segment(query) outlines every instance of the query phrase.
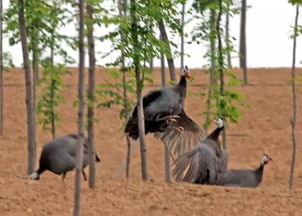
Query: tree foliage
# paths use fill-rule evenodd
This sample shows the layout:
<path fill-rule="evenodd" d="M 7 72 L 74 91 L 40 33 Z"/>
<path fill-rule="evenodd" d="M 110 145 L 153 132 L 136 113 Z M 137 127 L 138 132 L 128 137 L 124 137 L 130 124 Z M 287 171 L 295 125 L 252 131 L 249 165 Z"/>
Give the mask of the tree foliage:
<path fill-rule="evenodd" d="M 199 43 L 208 43 L 209 40 L 214 46 L 211 45 L 209 49 L 205 53 L 204 57 L 208 62 L 205 66 L 205 73 L 211 76 L 211 83 L 205 86 L 203 90 L 208 92 L 208 103 L 208 108 L 204 113 L 207 117 L 204 125 L 206 129 L 210 124 L 212 120 L 220 116 L 225 116 L 232 122 L 237 122 L 240 116 L 240 106 L 245 106 L 244 96 L 231 88 L 232 86 L 241 85 L 242 81 L 238 79 L 235 73 L 228 69 L 228 65 L 226 59 L 229 52 L 234 52 L 232 42 L 233 38 L 225 43 L 226 47 L 221 46 L 219 51 L 216 44 L 219 43 L 218 36 L 223 39 L 224 32 L 221 26 L 217 27 L 216 23 L 212 21 L 213 11 L 215 11 L 218 15 L 219 5 L 219 1 L 207 1 L 195 0 L 192 6 L 194 10 L 199 12 L 192 17 L 202 21 L 193 29 L 192 42 Z M 238 9 L 234 5 L 232 1 L 228 0 L 223 0 L 221 3 L 222 9 L 221 13 L 224 14 L 228 12 L 233 15 L 238 13 Z M 224 87 L 223 94 L 221 90 L 222 80 L 218 83 L 221 72 L 225 75 L 227 81 L 223 81 Z M 217 18 L 213 17 L 215 21 Z"/>
<path fill-rule="evenodd" d="M 52 121 L 59 122 L 60 118 L 59 114 L 56 108 L 61 104 L 65 102 L 64 98 L 62 95 L 62 90 L 66 88 L 66 86 L 63 81 L 62 78 L 63 75 L 72 75 L 68 70 L 66 70 L 65 66 L 61 64 L 57 64 L 56 66 L 52 66 L 50 61 L 47 59 L 41 62 L 44 69 L 43 72 L 42 77 L 39 81 L 39 85 L 40 89 L 39 94 L 37 105 L 37 113 L 39 116 L 38 124 L 39 122 L 41 124 L 43 129 L 49 131 L 53 130 L 52 126 Z"/>
<path fill-rule="evenodd" d="M 301 4 L 302 6 L 302 0 L 288 0 L 289 3 L 293 5 L 297 4 Z"/>
<path fill-rule="evenodd" d="M 64 101 L 62 96 L 60 95 L 61 91 L 65 86 L 62 80 L 61 76 L 68 73 L 66 72 L 65 65 L 74 62 L 64 47 L 67 45 L 73 49 L 76 49 L 75 39 L 61 31 L 65 26 L 73 22 L 73 14 L 68 6 L 68 4 L 61 1 L 54 0 L 50 1 L 42 0 L 34 0 L 30 1 L 25 1 L 24 9 L 25 13 L 25 22 L 28 38 L 28 47 L 33 56 L 32 60 L 34 69 L 42 65 L 44 71 L 38 83 L 40 90 L 39 92 L 37 105 L 38 121 L 42 125 L 43 129 L 51 131 L 54 138 L 56 123 L 60 120 L 56 107 Z M 6 27 L 5 32 L 9 37 L 10 45 L 14 45 L 20 42 L 20 38 L 18 28 L 18 23 L 17 16 L 18 6 L 17 2 L 12 0 L 9 8 L 6 12 L 4 18 L 6 22 Z M 54 57 L 59 57 L 63 60 L 64 64 L 55 64 Z M 38 79 L 38 74 L 34 74 L 34 83 L 37 77 Z M 43 55 L 45 60 L 41 61 Z"/>

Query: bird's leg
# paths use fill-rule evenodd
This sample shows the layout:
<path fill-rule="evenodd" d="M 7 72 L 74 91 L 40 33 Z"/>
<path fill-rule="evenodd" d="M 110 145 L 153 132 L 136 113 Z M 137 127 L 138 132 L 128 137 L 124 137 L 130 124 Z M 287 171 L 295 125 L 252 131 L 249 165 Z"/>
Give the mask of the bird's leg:
<path fill-rule="evenodd" d="M 175 160 L 170 150 L 165 142 L 163 140 L 163 143 L 165 147 L 168 151 L 170 155 L 170 156 L 172 159 L 175 165 Z"/>
<path fill-rule="evenodd" d="M 64 172 L 62 176 L 62 177 L 63 182 L 66 176 L 66 172 Z"/>
<path fill-rule="evenodd" d="M 82 171 L 82 172 L 84 180 L 85 182 L 87 179 L 86 174 L 83 168 Z"/>
<path fill-rule="evenodd" d="M 176 122 L 177 120 L 177 119 L 181 118 L 177 115 L 170 115 L 162 117 L 161 118 L 159 114 L 157 117 L 156 115 L 155 121 L 164 121 L 164 120 Z"/>

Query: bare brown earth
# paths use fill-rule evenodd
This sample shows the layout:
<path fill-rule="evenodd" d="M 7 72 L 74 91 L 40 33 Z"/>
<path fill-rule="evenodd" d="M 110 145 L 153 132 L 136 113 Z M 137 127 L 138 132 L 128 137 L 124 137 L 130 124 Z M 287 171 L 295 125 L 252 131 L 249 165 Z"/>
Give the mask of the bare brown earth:
<path fill-rule="evenodd" d="M 258 189 L 249 189 L 227 188 L 215 186 L 205 186 L 180 183 L 165 184 L 164 179 L 163 147 L 161 142 L 149 135 L 147 137 L 149 181 L 143 183 L 140 179 L 139 145 L 133 141 L 134 152 L 131 163 L 131 180 L 125 180 L 125 173 L 119 169 L 123 166 L 126 153 L 126 144 L 122 132 L 118 106 L 110 109 L 101 108 L 96 111 L 98 122 L 96 126 L 96 144 L 97 150 L 103 161 L 97 165 L 97 186 L 95 190 L 88 189 L 87 182 L 82 182 L 82 215 L 198 215 L 297 215 L 302 215 L 302 149 L 300 144 L 302 135 L 302 118 L 299 117 L 297 130 L 298 156 L 293 191 L 288 190 L 288 180 L 291 157 L 291 129 L 290 125 L 291 105 L 290 69 L 285 68 L 275 69 L 249 69 L 250 85 L 233 88 L 246 95 L 246 100 L 251 108 L 243 107 L 243 115 L 237 125 L 230 124 L 227 129 L 227 138 L 229 154 L 229 168 L 256 168 L 263 153 L 269 154 L 275 160 L 266 167 L 263 181 Z M 49 172 L 45 172 L 41 177 L 40 181 L 29 180 L 27 173 L 27 151 L 24 79 L 23 71 L 17 69 L 5 74 L 5 125 L 4 136 L 0 138 L 0 215 L 6 216 L 29 215 L 71 215 L 73 207 L 74 172 L 68 174 L 64 182 L 60 177 Z M 76 87 L 77 75 L 65 79 L 70 86 L 63 92 L 67 102 L 60 107 L 61 122 L 58 131 L 58 135 L 76 132 L 77 109 L 72 106 L 77 94 Z M 194 120 L 201 124 L 204 118 L 200 113 L 204 111 L 205 97 L 187 96 L 186 110 Z M 189 86 L 189 92 L 198 92 L 207 81 L 201 70 L 193 70 L 192 75 L 196 78 Z M 37 133 L 38 156 L 44 143 L 51 139 L 50 134 L 39 127 Z M 155 81 L 151 88 L 159 88 L 159 70 L 155 74 Z M 99 69 L 98 74 L 98 83 L 104 82 L 104 70 Z M 301 111 L 301 85 L 298 85 L 298 105 Z M 300 68 L 297 73 L 302 74 Z"/>

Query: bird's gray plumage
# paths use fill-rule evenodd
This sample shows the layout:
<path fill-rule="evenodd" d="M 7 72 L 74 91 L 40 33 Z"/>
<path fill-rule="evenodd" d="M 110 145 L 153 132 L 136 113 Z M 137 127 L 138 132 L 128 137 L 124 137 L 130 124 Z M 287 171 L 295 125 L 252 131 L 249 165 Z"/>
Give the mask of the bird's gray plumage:
<path fill-rule="evenodd" d="M 183 106 L 184 101 L 179 93 L 180 92 L 177 92 L 175 87 L 171 87 L 173 88 L 164 88 L 160 90 L 161 94 L 147 106 L 145 107 L 144 112 L 145 116 L 147 120 L 151 120 L 155 118 L 158 114 L 159 109 L 160 111 L 161 112 L 167 114 L 180 113 L 181 110 Z M 148 94 L 147 93 L 146 97 L 150 96 Z M 149 93 L 149 94 L 153 94 L 151 93 L 153 92 Z"/>
<path fill-rule="evenodd" d="M 271 159 L 271 158 L 266 155 L 264 155 L 261 162 L 259 167 L 257 169 L 253 170 L 246 169 L 240 170 L 233 170 L 235 169 L 225 171 L 218 179 L 216 184 L 219 185 L 225 186 L 242 187 L 256 187 L 261 183 L 263 175 L 264 167 Z"/>
<path fill-rule="evenodd" d="M 67 172 L 72 170 L 75 168 L 76 158 L 76 152 L 77 134 L 69 134 L 55 139 L 45 144 L 42 150 L 39 163 L 39 169 L 34 173 L 30 176 L 34 179 L 39 179 L 39 175 L 46 170 L 48 170 L 56 174 L 60 175 L 62 174 L 64 179 Z M 87 166 L 89 162 L 89 158 L 87 144 L 87 140 L 84 136 L 83 151 L 84 151 L 83 158 L 83 169 Z M 96 153 L 96 162 L 101 161 Z M 84 171 L 83 172 L 85 179 L 86 177 Z"/>
<path fill-rule="evenodd" d="M 219 128 L 219 127 L 198 144 L 190 150 L 181 155 L 176 161 L 175 166 L 173 170 L 173 175 L 177 181 L 182 181 L 201 184 L 215 184 L 219 175 L 220 175 L 226 170 L 228 158 L 227 151 L 220 148 L 218 141 L 219 134 L 223 127 Z"/>

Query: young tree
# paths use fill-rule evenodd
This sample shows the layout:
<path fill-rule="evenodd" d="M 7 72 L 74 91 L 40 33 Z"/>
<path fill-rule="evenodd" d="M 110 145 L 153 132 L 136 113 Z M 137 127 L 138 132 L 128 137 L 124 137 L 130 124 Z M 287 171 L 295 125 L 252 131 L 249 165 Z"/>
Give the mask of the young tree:
<path fill-rule="evenodd" d="M 149 68 L 150 72 L 153 72 L 154 70 L 154 58 L 151 58 L 149 62 Z M 151 32 L 153 32 L 153 27 L 151 27 Z"/>
<path fill-rule="evenodd" d="M 41 45 L 39 46 L 44 47 L 42 54 L 47 54 L 48 57 L 41 61 L 40 61 L 43 68 L 42 74 L 39 77 L 39 93 L 37 96 L 37 106 L 38 122 L 42 125 L 43 129 L 51 132 L 53 138 L 56 138 L 56 131 L 60 118 L 57 108 L 61 103 L 64 103 L 64 98 L 61 93 L 66 86 L 63 81 L 62 76 L 71 74 L 66 68 L 66 64 L 74 62 L 69 56 L 65 49 L 66 45 L 76 50 L 73 40 L 69 35 L 66 35 L 59 29 L 71 22 L 69 17 L 70 11 L 64 8 L 64 3 L 54 0 L 49 3 L 41 4 L 41 10 L 44 11 L 42 25 L 40 22 L 39 32 Z M 62 58 L 65 63 L 55 63 L 55 57 L 58 56 Z"/>
<path fill-rule="evenodd" d="M 122 77 L 123 97 L 123 116 L 124 120 L 128 120 L 129 116 L 129 110 L 130 110 L 128 98 L 127 93 L 128 95 L 126 75 L 127 70 L 128 71 L 125 64 L 125 53 L 124 48 L 125 47 L 121 46 L 121 67 Z M 129 136 L 125 133 L 127 146 L 126 165 L 126 178 L 129 179 L 130 175 L 130 171 L 131 153 L 132 149 L 130 140 Z M 119 13 L 120 17 L 122 20 L 127 18 L 127 0 L 119 0 L 118 5 Z M 121 41 L 125 41 L 126 38 L 122 30 L 120 34 Z M 152 65 L 150 62 L 150 67 L 152 66 L 153 68 L 153 62 L 151 59 Z M 120 26 L 120 29 L 122 29 L 122 26 Z"/>
<path fill-rule="evenodd" d="M 210 77 L 210 81 L 209 85 L 205 86 L 205 90 L 208 90 L 207 110 L 203 113 L 206 115 L 206 121 L 203 127 L 207 128 L 210 124 L 211 120 L 221 116 L 224 116 L 232 122 L 236 123 L 240 116 L 240 111 L 238 106 L 248 106 L 244 102 L 244 97 L 237 92 L 228 88 L 228 86 L 241 85 L 241 83 L 232 71 L 226 71 L 227 64 L 225 64 L 224 59 L 226 58 L 227 50 L 232 48 L 231 43 L 229 47 L 224 48 L 222 45 L 222 40 L 224 37 L 220 24 L 222 15 L 233 2 L 228 0 L 206 1 L 195 0 L 193 4 L 193 8 L 200 13 L 200 16 L 196 15 L 196 18 L 201 19 L 201 22 L 194 28 L 193 37 L 192 36 L 193 41 L 209 43 L 210 40 L 209 49 L 203 57 L 208 60 L 208 64 L 206 65 L 209 69 L 205 71 Z M 231 9 L 230 13 L 236 13 L 235 9 Z M 217 46 L 210 46 L 212 40 L 212 44 L 217 44 Z M 226 82 L 224 76 L 228 77 Z M 212 66 L 214 62 L 215 66 L 213 68 Z M 224 138 L 224 144 L 226 143 Z M 216 82 L 219 81 L 219 84 Z"/>
<path fill-rule="evenodd" d="M 89 184 L 90 188 L 95 188 L 96 169 L 95 160 L 95 156 L 94 133 L 94 115 L 95 93 L 95 65 L 96 61 L 95 56 L 95 46 L 93 32 L 94 34 L 93 21 L 93 5 L 87 3 L 86 7 L 88 17 L 87 24 L 87 31 L 88 47 L 89 63 L 89 67 L 88 100 L 88 107 L 87 111 L 88 125 L 88 138 L 89 160 Z"/>
<path fill-rule="evenodd" d="M 81 176 L 83 157 L 83 146 L 82 144 L 84 140 L 84 99 L 85 101 L 84 92 L 84 79 L 85 61 L 84 38 L 85 37 L 84 32 L 84 0 L 79 0 L 79 61 L 78 84 L 78 97 L 79 101 L 78 120 L 78 138 L 76 150 L 76 171 L 75 180 L 74 207 L 74 211 L 73 216 L 80 216 L 81 183 Z"/>
<path fill-rule="evenodd" d="M 227 2 L 226 14 L 225 23 L 225 38 L 227 49 L 227 62 L 228 68 L 232 68 L 231 56 L 230 41 L 230 37 L 229 32 L 230 32 L 229 28 L 230 14 L 230 2 Z"/>
<path fill-rule="evenodd" d="M 220 83 L 220 94 L 222 97 L 225 95 L 224 84 L 225 86 L 224 75 L 224 71 L 225 67 L 224 66 L 224 62 L 222 42 L 221 35 L 222 35 L 220 25 L 223 8 L 222 0 L 218 0 L 219 10 L 217 18 L 216 32 L 218 41 L 218 68 Z M 223 148 L 226 149 L 226 128 L 224 128 L 223 133 Z M 222 101 L 219 101 L 222 110 L 223 108 L 224 110 L 224 105 Z"/>
<path fill-rule="evenodd" d="M 31 40 L 30 41 L 30 46 L 32 55 L 32 59 L 33 79 L 33 112 L 36 113 L 36 92 L 37 84 L 39 76 L 40 56 L 41 55 L 39 45 L 39 35 L 40 37 L 38 25 L 35 25 L 40 22 L 41 18 L 42 17 L 38 16 L 37 17 L 38 13 L 33 13 L 32 19 L 29 32 Z M 39 8 L 40 6 L 41 1 L 33 0 L 31 2 L 31 8 L 36 9 L 34 8 Z M 34 115 L 34 121 L 37 121 L 35 120 L 36 115 Z"/>
<path fill-rule="evenodd" d="M 25 78 L 26 94 L 26 98 L 27 120 L 27 128 L 28 150 L 28 174 L 30 174 L 34 172 L 35 168 L 36 154 L 35 129 L 35 125 L 33 109 L 33 101 L 32 82 L 30 64 L 28 51 L 27 38 L 25 21 L 24 10 L 24 4 L 23 0 L 18 0 L 18 14 L 19 28 L 21 39 L 22 48 L 23 56 L 23 61 Z"/>
<path fill-rule="evenodd" d="M 161 39 L 166 43 L 167 49 L 167 53 L 165 53 L 168 64 L 170 75 L 170 79 L 174 81 L 176 80 L 176 75 L 174 62 L 172 54 L 172 52 L 168 36 L 166 30 L 165 25 L 163 19 L 159 19 L 161 20 L 158 20 L 158 25 L 161 35 Z"/>
<path fill-rule="evenodd" d="M 166 79 L 165 64 L 165 56 L 164 52 L 161 52 L 160 56 L 161 68 L 161 81 L 162 87 L 166 87 Z M 161 39 L 161 34 L 160 37 Z"/>
<path fill-rule="evenodd" d="M 164 151 L 165 169 L 165 178 L 166 182 L 170 183 L 171 182 L 171 178 L 170 157 L 170 152 L 166 144 L 165 143 Z M 161 69 L 161 79 L 162 87 L 166 87 L 165 67 L 165 55 L 162 51 L 160 55 Z M 161 34 L 160 37 L 161 39 Z"/>
<path fill-rule="evenodd" d="M 289 182 L 289 188 L 292 189 L 293 185 L 294 171 L 296 160 L 296 128 L 297 110 L 297 106 L 296 85 L 295 81 L 296 77 L 296 69 L 295 65 L 296 61 L 296 52 L 297 40 L 298 32 L 297 34 L 298 28 L 299 7 L 299 6 L 302 2 L 298 0 L 293 0 L 289 1 L 293 4 L 296 4 L 296 11 L 294 27 L 293 43 L 292 64 L 291 74 L 292 94 L 292 116 L 290 120 L 291 124 L 292 131 L 291 136 L 292 134 L 292 159 L 290 171 Z"/>
<path fill-rule="evenodd" d="M 123 60 L 123 67 L 122 65 L 123 73 L 122 77 L 123 87 L 123 104 L 124 116 L 124 120 L 128 120 L 130 112 L 128 111 L 130 110 L 128 98 L 127 93 L 127 89 L 126 72 L 125 63 Z M 126 178 L 129 179 L 130 175 L 130 174 L 131 154 L 132 150 L 131 142 L 129 137 L 127 133 L 126 136 L 127 149 L 126 164 Z"/>
<path fill-rule="evenodd" d="M 153 57 L 150 61 L 149 65 L 151 66 L 149 68 L 152 73 L 154 70 L 154 61 Z"/>
<path fill-rule="evenodd" d="M 54 49 L 55 43 L 55 32 L 57 27 L 56 22 L 52 22 L 51 28 L 50 45 L 50 65 L 52 72 L 54 69 L 54 65 L 55 47 Z M 56 136 L 56 117 L 54 103 L 51 103 L 50 106 L 50 114 L 51 128 L 51 132 L 54 139 Z M 50 88 L 50 101 L 54 101 L 55 99 L 56 80 L 55 79 L 51 79 Z M 57 6 L 56 1 L 53 1 L 52 4 L 54 12 L 56 11 Z M 38 75 L 37 71 L 35 74 Z"/>
<path fill-rule="evenodd" d="M 217 53 L 216 38 L 217 40 L 216 31 L 216 21 L 217 17 L 216 10 L 214 9 L 210 9 L 210 30 L 209 34 L 210 44 L 210 55 L 211 63 L 209 72 L 210 74 L 210 85 L 213 86 L 217 84 L 217 59 Z M 208 91 L 207 105 L 207 109 L 208 111 L 211 109 L 213 96 L 213 92 L 212 88 L 209 88 Z M 209 112 L 206 116 L 206 124 L 209 124 L 210 121 L 210 117 Z"/>
<path fill-rule="evenodd" d="M 3 2 L 4 1 L 0 0 L 0 136 L 4 135 L 3 134 L 4 118 L 3 120 L 4 114 L 4 108 L 3 101 L 4 103 L 3 97 L 4 93 L 3 95 L 3 26 L 2 28 L 3 20 Z"/>
<path fill-rule="evenodd" d="M 213 85 L 217 83 L 217 78 L 215 70 L 216 70 L 217 64 L 217 47 L 216 43 L 217 35 L 218 34 L 217 31 L 216 27 L 217 23 L 217 17 L 216 10 L 214 9 L 210 9 L 210 33 L 209 31 L 210 43 L 211 62 L 210 69 L 210 84 Z"/>
<path fill-rule="evenodd" d="M 180 63 L 180 70 L 183 70 L 184 68 L 184 34 L 185 18 L 185 6 L 186 2 L 185 0 L 182 4 L 181 19 L 181 26 L 182 32 L 180 36 L 181 36 L 181 51 L 180 58 L 181 56 Z"/>
<path fill-rule="evenodd" d="M 247 5 L 246 0 L 242 0 L 241 10 L 241 14 L 240 31 L 240 41 L 239 45 L 240 45 L 239 49 L 240 61 L 240 68 L 242 68 L 243 72 L 243 76 L 244 84 L 246 85 L 248 84 L 247 69 L 247 61 L 246 42 L 246 15 Z"/>
<path fill-rule="evenodd" d="M 216 13 L 217 7 L 217 1 L 212 2 L 208 1 L 203 1 L 195 0 L 193 4 L 193 8 L 200 14 L 200 18 L 206 19 L 201 25 L 197 34 L 198 38 L 201 37 L 201 39 L 206 41 L 206 42 L 209 47 L 209 52 L 205 55 L 209 58 L 210 64 L 208 65 L 209 69 L 210 82 L 208 90 L 206 103 L 207 105 L 206 118 L 204 126 L 206 130 L 210 124 L 211 118 L 210 112 L 212 108 L 213 104 L 214 94 L 213 86 L 217 85 L 217 78 L 218 80 L 217 71 L 217 38 L 216 29 L 217 11 Z M 194 41 L 196 36 L 193 36 Z"/>
<path fill-rule="evenodd" d="M 133 45 L 134 53 L 133 62 L 136 79 L 136 83 L 137 103 L 138 127 L 139 129 L 139 139 L 141 150 L 141 165 L 142 177 L 143 181 L 148 179 L 147 168 L 147 151 L 145 141 L 145 134 L 144 115 L 143 108 L 142 91 L 142 87 L 143 83 L 142 76 L 140 68 L 140 61 L 139 50 L 140 48 L 138 40 L 138 34 L 137 11 L 136 0 L 131 0 L 130 3 L 131 30 L 130 28 L 131 37 L 133 41 Z"/>

